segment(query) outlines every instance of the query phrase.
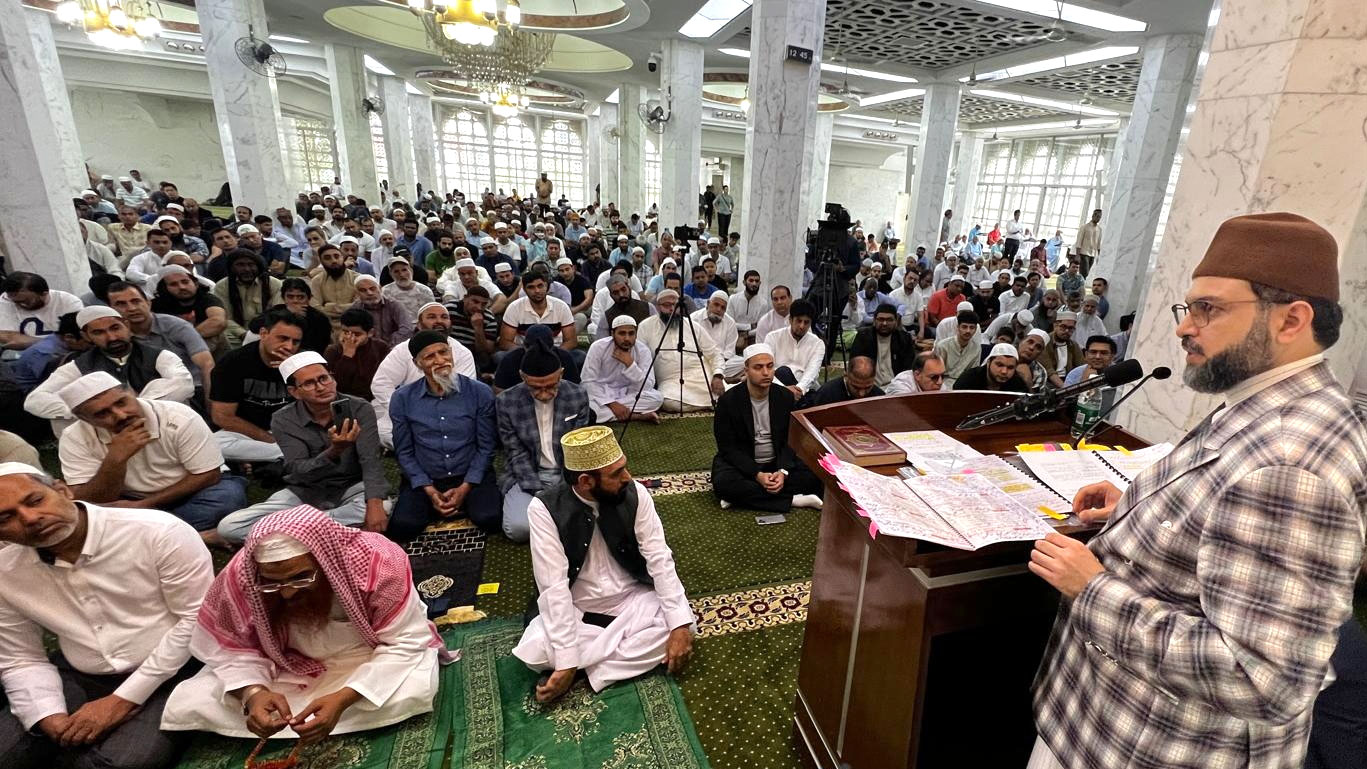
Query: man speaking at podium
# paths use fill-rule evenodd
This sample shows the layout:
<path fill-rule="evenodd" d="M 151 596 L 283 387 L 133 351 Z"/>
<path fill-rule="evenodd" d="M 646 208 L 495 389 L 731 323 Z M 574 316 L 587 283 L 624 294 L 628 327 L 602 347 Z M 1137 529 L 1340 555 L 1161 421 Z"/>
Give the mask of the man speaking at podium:
<path fill-rule="evenodd" d="M 1087 546 L 1055 533 L 1036 543 L 1029 568 L 1061 592 L 1064 599 L 1035 684 L 1036 742 L 1030 769 L 1173 769 L 1219 767 L 1299 768 L 1305 756 L 1313 702 L 1324 685 L 1339 626 L 1350 618 L 1354 579 L 1363 555 L 1367 504 L 1367 433 L 1322 355 L 1337 339 L 1341 322 L 1336 242 L 1326 230 L 1298 215 L 1274 213 L 1236 217 L 1223 223 L 1194 275 L 1184 304 L 1172 307 L 1186 358 L 1185 384 L 1198 392 L 1223 393 L 1224 403 L 1183 439 L 1171 455 L 1138 476 L 1124 494 L 1107 482 L 1084 487 L 1072 505 L 1084 520 L 1107 522 Z"/>

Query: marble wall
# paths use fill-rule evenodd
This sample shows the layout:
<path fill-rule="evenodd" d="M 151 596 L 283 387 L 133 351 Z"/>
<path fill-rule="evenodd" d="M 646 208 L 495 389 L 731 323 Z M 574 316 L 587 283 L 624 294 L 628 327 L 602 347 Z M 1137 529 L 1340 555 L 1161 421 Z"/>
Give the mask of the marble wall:
<path fill-rule="evenodd" d="M 0 26 L 0 105 L 6 105 L 0 111 L 0 165 L 8 182 L 0 185 L 0 243 L 8 269 L 41 272 L 53 288 L 82 292 L 89 277 L 88 262 L 71 204 L 75 183 L 84 188 L 89 180 L 72 178 L 80 157 L 69 154 L 79 146 L 63 88 L 48 93 L 54 83 L 62 83 L 60 66 L 53 52 L 49 14 L 25 10 L 19 0 L 0 0 L 0 18 L 8 20 Z"/>
<path fill-rule="evenodd" d="M 813 130 L 810 148 L 810 168 L 803 178 L 803 222 L 805 226 L 815 226 L 816 220 L 824 218 L 824 204 L 830 199 L 827 189 L 832 147 L 832 137 L 834 129 L 834 114 L 818 112 L 812 126 Z"/>
<path fill-rule="evenodd" d="M 416 196 L 415 162 L 412 121 L 408 106 L 408 94 L 403 79 L 396 77 L 380 76 L 380 95 L 385 103 L 385 111 L 382 118 L 388 173 L 389 190 L 399 193 L 404 200 L 413 201 Z"/>
<path fill-rule="evenodd" d="M 883 230 L 889 220 L 896 223 L 898 192 L 903 182 L 906 159 L 904 152 L 889 157 L 882 167 L 875 168 L 841 165 L 834 162 L 829 168 L 829 175 L 826 187 L 826 201 L 842 203 L 850 213 L 852 221 L 861 221 L 866 233 L 873 234 L 881 240 Z"/>
<path fill-rule="evenodd" d="M 599 195 L 602 204 L 619 199 L 619 163 L 620 131 L 619 127 L 619 136 L 615 140 L 604 136 L 601 142 L 599 160 L 599 176 L 601 180 Z M 618 105 L 603 103 L 600 107 L 600 126 L 618 126 Z"/>
<path fill-rule="evenodd" d="M 972 132 L 965 132 L 960 135 L 958 146 L 958 157 L 950 207 L 954 212 L 952 223 L 953 234 L 966 233 L 973 225 L 966 220 L 970 217 L 976 202 L 977 183 L 980 172 L 984 143 L 984 135 Z"/>
<path fill-rule="evenodd" d="M 624 83 L 619 87 L 618 122 L 619 137 L 618 142 L 619 191 L 616 201 L 619 210 L 625 215 L 635 212 L 645 213 L 648 207 L 644 202 L 643 172 L 644 154 L 643 136 L 646 129 L 639 116 L 639 107 L 645 104 L 645 88 L 637 84 Z"/>
<path fill-rule="evenodd" d="M 176 182 L 183 195 L 201 200 L 216 196 L 227 177 L 221 147 L 218 125 L 212 102 L 206 101 L 76 87 L 69 90 L 71 108 L 85 158 L 94 172 L 122 176 L 131 168 L 138 168 L 152 184 L 164 179 Z"/>
<path fill-rule="evenodd" d="M 335 153 L 338 163 L 338 172 L 345 190 L 369 201 L 380 201 L 369 122 L 360 104 L 367 94 L 367 84 L 362 52 L 354 46 L 327 44 L 324 48 L 328 71 Z"/>
<path fill-rule="evenodd" d="M 416 181 L 423 185 L 424 190 L 433 189 L 441 191 L 441 182 L 437 170 L 437 133 L 433 113 L 433 100 L 427 95 L 409 93 L 407 102 L 412 130 L 415 163 Z"/>
<path fill-rule="evenodd" d="M 604 139 L 602 134 L 603 126 L 600 115 L 593 114 L 592 104 L 586 110 L 585 163 L 585 186 L 587 193 L 587 199 L 584 204 L 594 202 L 595 195 L 594 190 L 601 184 L 601 177 L 600 160 Z"/>
<path fill-rule="evenodd" d="M 660 70 L 661 93 L 669 94 L 669 118 L 664 131 L 657 139 L 661 157 L 661 199 L 659 207 L 663 225 L 670 227 L 697 222 L 699 194 L 698 179 L 701 160 L 701 145 L 703 49 L 698 43 L 673 38 L 663 42 Z M 627 120 L 626 107 L 623 103 L 623 120 Z"/>
<path fill-rule="evenodd" d="M 1115 151 L 1115 171 L 1103 215 L 1101 255 L 1093 272 L 1111 280 L 1110 310 L 1118 316 L 1136 309 L 1150 266 L 1155 235 L 1183 125 L 1203 41 L 1200 35 L 1170 35 L 1148 38 L 1142 49 L 1142 68 L 1132 115 Z"/>
<path fill-rule="evenodd" d="M 1147 281 L 1130 350 L 1148 368 L 1166 364 L 1179 374 L 1184 366 L 1169 306 L 1183 300 L 1194 268 L 1221 222 L 1238 214 L 1269 211 L 1292 211 L 1317 221 L 1336 237 L 1340 251 L 1340 281 L 1345 317 L 1340 341 L 1326 354 L 1340 382 L 1350 382 L 1367 343 L 1367 213 L 1367 153 L 1364 149 L 1363 126 L 1367 124 L 1367 64 L 1361 54 L 1367 44 L 1367 20 L 1359 0 L 1224 0 L 1183 152 L 1183 163 L 1155 268 Z M 1144 388 L 1123 408 L 1118 420 L 1149 440 L 1174 440 L 1201 421 L 1219 402 L 1219 397 L 1193 393 L 1176 377 Z"/>
<path fill-rule="evenodd" d="M 907 230 L 909 243 L 937 243 L 943 218 L 960 98 L 960 86 L 956 83 L 928 83 L 925 88 L 923 112 L 920 121 L 920 132 L 913 180 L 912 203 Z"/>
<path fill-rule="evenodd" d="M 822 54 L 826 0 L 758 0 L 752 8 L 751 25 L 752 36 L 748 78 L 751 107 L 746 124 L 743 196 L 737 199 L 743 215 L 742 244 L 747 249 L 744 267 L 760 270 L 768 284 L 800 285 L 805 239 L 803 181 L 811 170 L 810 148 L 814 134 L 820 67 L 785 60 L 787 44 L 811 49 L 819 61 Z"/>
<path fill-rule="evenodd" d="M 280 201 L 293 199 L 287 188 L 281 137 L 281 115 L 275 79 L 256 74 L 242 65 L 234 49 L 237 40 L 251 33 L 263 39 L 270 35 L 262 0 L 199 0 L 196 5 L 205 49 L 204 56 L 220 132 L 220 139 L 226 172 L 235 202 L 260 210 L 272 210 Z"/>

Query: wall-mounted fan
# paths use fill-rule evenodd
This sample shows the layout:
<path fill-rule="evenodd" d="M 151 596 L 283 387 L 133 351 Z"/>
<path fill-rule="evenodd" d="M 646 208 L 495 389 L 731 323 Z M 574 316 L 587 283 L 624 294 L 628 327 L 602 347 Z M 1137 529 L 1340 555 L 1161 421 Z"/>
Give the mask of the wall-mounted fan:
<path fill-rule="evenodd" d="M 249 27 L 249 35 L 237 40 L 234 45 L 235 52 L 242 64 L 257 74 L 268 77 L 278 77 L 287 73 L 287 65 L 285 59 L 269 42 L 255 37 L 251 27 Z"/>
<path fill-rule="evenodd" d="M 651 99 L 645 104 L 638 106 L 638 115 L 647 129 L 656 134 L 661 134 L 670 118 L 670 114 L 659 100 Z"/>
<path fill-rule="evenodd" d="M 385 109 L 385 104 L 382 98 L 378 96 L 368 96 L 362 99 L 361 104 L 362 110 L 364 115 L 374 114 L 378 116 L 383 116 Z"/>
<path fill-rule="evenodd" d="M 602 135 L 605 140 L 614 143 L 619 141 L 620 137 L 620 131 L 617 125 L 610 125 L 603 128 Z"/>

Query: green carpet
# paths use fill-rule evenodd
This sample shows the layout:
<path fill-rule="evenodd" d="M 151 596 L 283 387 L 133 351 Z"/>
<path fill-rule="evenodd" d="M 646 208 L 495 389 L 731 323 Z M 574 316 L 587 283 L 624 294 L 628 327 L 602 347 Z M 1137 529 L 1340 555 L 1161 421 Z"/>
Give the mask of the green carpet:
<path fill-rule="evenodd" d="M 586 767 L 617 769 L 705 769 L 709 767 L 676 683 L 659 671 L 613 686 L 595 695 L 581 679 L 559 702 L 548 706 L 536 703 L 531 692 L 538 675 L 510 654 L 523 629 L 516 620 L 495 620 L 457 627 L 448 637 L 462 649 L 462 661 L 458 663 L 451 747 L 451 766 L 466 769 L 579 769 Z"/>
<path fill-rule="evenodd" d="M 626 454 L 630 471 L 637 477 L 709 469 L 716 450 L 712 432 L 712 419 L 708 417 L 683 417 L 665 420 L 661 424 L 633 423 L 627 431 L 623 448 Z"/>

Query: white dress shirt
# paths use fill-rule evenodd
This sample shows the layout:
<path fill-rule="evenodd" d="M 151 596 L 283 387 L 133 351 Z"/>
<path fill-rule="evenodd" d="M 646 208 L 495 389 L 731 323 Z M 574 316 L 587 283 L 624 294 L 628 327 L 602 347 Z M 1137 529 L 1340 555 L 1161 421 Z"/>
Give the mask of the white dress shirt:
<path fill-rule="evenodd" d="M 728 301 L 727 312 L 735 321 L 738 330 L 748 332 L 756 326 L 766 313 L 770 312 L 770 304 L 763 291 L 758 291 L 752 298 L 743 289 L 731 295 Z"/>
<path fill-rule="evenodd" d="M 1017 220 L 1013 219 L 1006 224 L 1005 237 L 1019 240 L 1023 232 L 1023 225 Z"/>
<path fill-rule="evenodd" d="M 729 358 L 735 355 L 735 349 L 738 335 L 736 322 L 728 315 L 723 313 L 719 322 L 714 324 L 708 317 L 707 307 L 692 312 L 690 316 L 697 328 L 710 336 L 725 358 Z"/>
<path fill-rule="evenodd" d="M 902 309 L 901 321 L 903 326 L 908 326 L 918 321 L 919 313 L 925 309 L 928 300 L 918 284 L 908 293 L 903 286 L 893 290 L 889 295 Z"/>
<path fill-rule="evenodd" d="M 998 299 L 1000 316 L 1009 315 L 1024 309 L 1028 309 L 1031 298 L 1031 292 L 1024 290 L 1017 296 L 1013 290 L 1008 290 L 999 295 Z"/>
<path fill-rule="evenodd" d="M 794 338 L 790 329 L 782 328 L 769 333 L 764 340 L 773 350 L 775 367 L 788 366 L 797 380 L 797 386 L 804 392 L 812 389 L 816 385 L 825 351 L 825 343 L 813 332 L 808 332 L 799 340 Z"/>
<path fill-rule="evenodd" d="M 224 462 L 223 455 L 206 422 L 188 406 L 173 402 L 138 399 L 145 425 L 152 439 L 126 462 L 124 477 L 124 490 L 147 496 L 163 490 L 192 474 L 205 473 L 219 468 Z M 87 422 L 79 421 L 61 433 L 59 451 L 63 480 L 69 484 L 85 484 L 96 476 L 109 450 L 112 434 Z"/>
<path fill-rule="evenodd" d="M 423 378 L 423 374 L 414 362 L 412 353 L 408 350 L 407 344 L 393 347 L 377 368 L 371 381 L 372 400 L 381 442 L 385 446 L 391 448 L 393 428 L 389 411 L 390 400 L 398 388 Z M 464 375 L 472 379 L 478 379 L 478 374 L 472 353 L 453 339 L 448 339 L 454 366 L 454 373 Z"/>
<path fill-rule="evenodd" d="M 783 329 L 787 329 L 789 325 L 789 321 L 787 315 L 779 315 L 776 310 L 771 309 L 764 314 L 756 324 L 754 328 L 754 338 L 757 340 L 764 340 L 771 333 L 776 330 Z"/>
<path fill-rule="evenodd" d="M 41 637 L 44 629 L 56 635 L 61 653 L 75 670 L 92 674 L 129 674 L 113 694 L 140 705 L 189 660 L 189 643 L 201 602 L 213 578 L 212 561 L 197 531 L 169 513 L 152 510 L 109 508 L 80 503 L 87 513 L 87 533 L 80 557 L 72 564 L 57 559 L 50 565 L 42 561 L 36 549 L 11 544 L 0 548 L 0 572 L 5 575 L 5 590 L 0 593 L 0 677 L 12 712 L 26 730 L 49 715 L 69 712 L 58 670 L 48 659 Z"/>

